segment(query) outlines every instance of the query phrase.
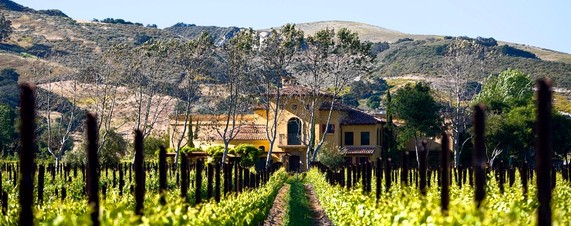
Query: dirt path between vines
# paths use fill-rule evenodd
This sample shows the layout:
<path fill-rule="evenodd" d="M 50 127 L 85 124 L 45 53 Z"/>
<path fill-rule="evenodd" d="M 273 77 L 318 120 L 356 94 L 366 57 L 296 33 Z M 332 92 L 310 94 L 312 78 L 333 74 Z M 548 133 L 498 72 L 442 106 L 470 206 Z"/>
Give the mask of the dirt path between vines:
<path fill-rule="evenodd" d="M 310 211 L 312 212 L 311 215 L 313 223 L 312 225 L 326 226 L 330 226 L 334 225 L 330 219 L 327 216 L 322 208 L 318 199 L 313 190 L 313 188 L 311 184 L 306 184 L 304 185 L 306 193 L 306 194 L 309 199 L 310 206 L 309 207 Z"/>
<path fill-rule="evenodd" d="M 285 199 L 286 197 L 289 193 L 290 188 L 290 184 L 286 183 L 284 183 L 284 184 L 280 190 L 279 190 L 277 195 L 271 208 L 267 218 L 264 222 L 263 224 L 264 226 L 279 225 L 283 225 L 284 216 L 285 216 L 288 204 Z"/>
<path fill-rule="evenodd" d="M 284 225 L 284 220 L 287 209 L 292 207 L 288 207 L 289 203 L 286 202 L 286 198 L 290 192 L 291 186 L 289 183 L 285 183 L 283 187 L 279 190 L 277 195 L 271 208 L 267 218 L 263 223 L 264 226 Z M 306 183 L 304 186 L 305 195 L 309 202 L 308 208 L 310 213 L 308 215 L 311 221 L 311 225 L 320 226 L 330 226 L 334 225 L 331 221 L 326 215 L 324 211 L 321 206 L 319 201 L 314 193 L 312 185 Z"/>

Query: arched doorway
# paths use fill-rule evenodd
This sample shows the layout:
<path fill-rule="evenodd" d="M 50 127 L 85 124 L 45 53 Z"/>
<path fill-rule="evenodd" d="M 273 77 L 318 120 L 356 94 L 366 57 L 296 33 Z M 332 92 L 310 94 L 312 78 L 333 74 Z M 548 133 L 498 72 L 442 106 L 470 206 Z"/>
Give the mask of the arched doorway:
<path fill-rule="evenodd" d="M 288 120 L 287 129 L 287 145 L 301 145 L 301 120 L 297 118 L 292 118 Z"/>

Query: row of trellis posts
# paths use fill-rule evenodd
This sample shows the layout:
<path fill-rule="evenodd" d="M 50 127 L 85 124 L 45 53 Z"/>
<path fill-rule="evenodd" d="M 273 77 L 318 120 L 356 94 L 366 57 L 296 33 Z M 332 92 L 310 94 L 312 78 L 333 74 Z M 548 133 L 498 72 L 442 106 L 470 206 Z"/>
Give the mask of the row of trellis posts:
<path fill-rule="evenodd" d="M 142 133 L 135 130 L 135 156 L 134 163 L 125 163 L 111 166 L 112 176 L 113 176 L 111 188 L 117 188 L 121 196 L 125 182 L 124 178 L 128 171 L 128 178 L 131 183 L 133 171 L 135 182 L 130 188 L 130 192 L 135 194 L 135 213 L 143 215 L 146 173 L 151 173 L 150 177 L 158 172 L 160 203 L 166 205 L 165 194 L 167 190 L 167 174 L 176 175 L 176 184 L 180 186 L 180 196 L 188 200 L 188 190 L 194 183 L 194 204 L 202 203 L 202 194 L 203 174 L 205 174 L 207 187 L 206 199 L 214 198 L 214 202 L 219 202 L 221 197 L 221 182 L 223 182 L 222 186 L 223 197 L 231 193 L 238 194 L 245 190 L 259 187 L 268 181 L 272 173 L 278 170 L 281 164 L 275 163 L 260 172 L 254 173 L 247 168 L 241 167 L 237 161 L 232 161 L 226 164 L 222 164 L 218 161 L 214 163 L 208 163 L 204 170 L 204 159 L 199 158 L 193 163 L 189 161 L 190 157 L 183 154 L 181 158 L 180 167 L 168 166 L 165 147 L 161 147 L 159 153 L 159 163 L 144 162 Z M 35 127 L 34 122 L 35 118 L 34 87 L 28 84 L 22 84 L 20 88 L 21 92 L 20 113 L 21 120 L 20 129 L 21 147 L 19 151 L 20 157 L 20 164 L 5 163 L 0 169 L 0 184 L 2 211 L 6 214 L 8 207 L 8 194 L 2 188 L 2 172 L 7 173 L 14 186 L 19 178 L 19 204 L 20 208 L 19 225 L 33 225 L 34 218 L 33 213 L 34 181 L 36 166 L 34 153 L 36 148 L 34 144 Z M 77 166 L 61 165 L 56 167 L 52 164 L 37 166 L 38 176 L 38 183 L 37 200 L 40 204 L 44 198 L 44 185 L 46 170 L 51 175 L 53 184 L 57 175 L 62 180 L 70 182 L 78 176 L 78 170 L 82 174 L 85 181 L 83 193 L 87 195 L 89 204 L 93 207 L 91 214 L 93 225 L 99 225 L 99 191 L 106 197 L 108 186 L 105 182 L 101 187 L 98 179 L 104 171 L 107 178 L 110 166 L 103 166 L 99 164 L 97 152 L 98 138 L 96 115 L 87 113 L 86 125 L 87 141 L 87 165 Z M 63 201 L 66 197 L 66 187 L 62 186 L 60 196 Z M 194 175 L 192 184 L 190 173 L 194 169 Z M 58 195 L 57 187 L 54 193 Z M 119 178 L 116 177 L 118 171 Z"/>
<path fill-rule="evenodd" d="M 443 212 L 447 212 L 450 199 L 449 194 L 449 188 L 452 177 L 460 188 L 466 181 L 467 174 L 469 184 L 475 187 L 475 203 L 479 208 L 485 197 L 486 176 L 490 171 L 487 166 L 484 132 L 485 124 L 485 114 L 483 105 L 474 106 L 474 125 L 475 135 L 473 140 L 474 148 L 472 159 L 472 168 L 456 168 L 450 169 L 450 158 L 449 139 L 447 133 L 442 133 L 441 148 L 439 165 L 438 169 L 428 169 L 426 158 L 426 143 L 419 144 L 419 155 L 418 168 L 412 168 L 407 165 L 407 157 L 403 157 L 403 163 L 400 170 L 400 181 L 406 185 L 414 183 L 419 189 L 422 195 L 426 195 L 427 188 L 430 184 L 430 177 L 436 178 L 441 194 L 441 208 Z M 556 184 L 556 174 L 559 169 L 565 180 L 571 179 L 571 167 L 567 166 L 558 169 L 552 165 L 552 129 L 551 114 L 552 100 L 551 81 L 538 80 L 537 85 L 536 152 L 535 169 L 532 169 L 525 164 L 520 165 L 519 169 L 524 197 L 528 192 L 528 180 L 532 178 L 535 170 L 538 202 L 537 221 L 538 225 L 551 225 L 551 192 Z M 391 183 L 397 181 L 399 170 L 393 170 L 390 158 L 380 158 L 373 162 L 365 162 L 357 165 L 349 164 L 342 167 L 339 171 L 334 171 L 319 163 L 314 163 L 326 176 L 328 183 L 348 188 L 354 187 L 360 179 L 364 193 L 372 192 L 372 177 L 376 179 L 376 196 L 378 200 L 382 192 L 383 174 L 386 192 L 390 189 Z M 501 192 L 503 192 L 507 174 L 510 188 L 515 182 L 515 167 L 506 167 L 504 163 L 500 162 L 494 171 Z"/>

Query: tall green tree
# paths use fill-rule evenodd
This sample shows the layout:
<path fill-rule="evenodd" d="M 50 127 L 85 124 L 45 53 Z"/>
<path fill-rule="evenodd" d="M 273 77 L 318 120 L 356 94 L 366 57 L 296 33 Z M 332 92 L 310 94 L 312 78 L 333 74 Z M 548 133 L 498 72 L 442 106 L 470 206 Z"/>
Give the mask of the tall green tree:
<path fill-rule="evenodd" d="M 503 70 L 499 75 L 491 75 L 484 81 L 481 92 L 475 96 L 473 103 L 482 103 L 486 105 L 488 112 L 494 112 L 499 113 L 506 112 L 515 107 L 528 105 L 532 101 L 533 93 L 532 86 L 533 88 L 533 83 L 529 75 L 524 74 L 518 70 L 512 69 Z"/>
<path fill-rule="evenodd" d="M 7 19 L 3 13 L 0 13 L 0 42 L 7 40 L 11 33 L 13 32 L 12 25 L 11 21 Z"/>
<path fill-rule="evenodd" d="M 409 84 L 402 88 L 397 90 L 391 101 L 390 108 L 395 117 L 399 118 L 405 122 L 398 132 L 398 136 L 401 146 L 405 145 L 410 139 L 414 138 L 416 144 L 420 139 L 428 137 L 434 137 L 442 131 L 443 122 L 440 113 L 441 106 L 432 97 L 430 86 L 426 83 L 420 82 L 413 85 Z M 416 156 L 418 162 L 418 148 L 416 148 Z"/>
<path fill-rule="evenodd" d="M 535 117 L 533 101 L 533 84 L 530 76 L 513 69 L 508 69 L 497 75 L 490 75 L 484 82 L 482 86 L 482 91 L 473 99 L 473 104 L 482 103 L 486 105 L 488 113 L 488 118 L 486 128 L 486 143 L 490 166 L 493 165 L 496 159 L 500 158 L 506 160 L 511 157 L 516 158 L 516 161 L 524 161 L 528 160 L 533 149 L 534 139 L 534 125 Z"/>
<path fill-rule="evenodd" d="M 554 133 L 553 143 L 553 147 L 556 155 L 563 158 L 567 162 L 569 162 L 568 156 L 571 151 L 571 116 L 565 115 L 556 112 L 553 116 L 553 129 Z"/>
<path fill-rule="evenodd" d="M 384 127 L 383 130 L 383 140 L 382 138 L 384 151 L 383 156 L 384 160 L 387 161 L 387 160 L 391 154 L 395 152 L 397 148 L 397 143 L 395 137 L 395 125 L 393 122 L 393 114 L 391 106 L 392 100 L 390 90 L 387 90 L 385 98 L 386 108 L 386 114 L 387 122 Z"/>

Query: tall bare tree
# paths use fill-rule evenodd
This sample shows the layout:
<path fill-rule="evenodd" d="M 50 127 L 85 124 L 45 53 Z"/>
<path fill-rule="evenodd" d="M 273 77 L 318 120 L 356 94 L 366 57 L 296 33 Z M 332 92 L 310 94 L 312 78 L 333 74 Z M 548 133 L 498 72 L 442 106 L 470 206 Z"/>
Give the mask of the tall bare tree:
<path fill-rule="evenodd" d="M 254 49 L 258 48 L 259 40 L 257 32 L 250 28 L 242 30 L 231 39 L 218 48 L 217 55 L 220 71 L 220 80 L 218 84 L 223 87 L 226 93 L 220 96 L 220 101 L 217 108 L 214 112 L 213 127 L 219 137 L 223 140 L 224 146 L 224 152 L 222 158 L 222 162 L 224 165 L 227 158 L 229 148 L 229 144 L 237 135 L 245 122 L 244 116 L 249 110 L 251 106 L 253 94 L 251 93 L 253 84 L 256 82 L 255 77 L 249 74 L 253 71 L 252 64 L 252 60 L 255 55 Z"/>
<path fill-rule="evenodd" d="M 266 159 L 266 169 L 270 166 L 272 157 L 273 147 L 277 137 L 277 132 L 278 124 L 281 118 L 282 109 L 279 107 L 285 105 L 284 101 L 281 97 L 283 84 L 284 80 L 291 80 L 291 74 L 294 56 L 299 50 L 303 41 L 303 31 L 296 28 L 294 24 L 286 24 L 280 30 L 272 29 L 266 36 L 262 38 L 261 48 L 259 50 L 259 70 L 261 84 L 257 87 L 261 90 L 257 93 L 266 93 L 258 98 L 266 113 L 265 127 L 266 137 L 270 143 Z"/>
<path fill-rule="evenodd" d="M 172 136 L 170 142 L 174 145 L 175 151 L 175 165 L 178 161 L 178 157 L 182 146 L 187 145 L 194 148 L 193 140 L 198 131 L 198 121 L 193 126 L 192 114 L 194 110 L 193 105 L 198 103 L 201 94 L 200 83 L 209 80 L 207 76 L 212 62 L 213 52 L 214 45 L 211 38 L 207 33 L 203 33 L 196 39 L 185 42 L 177 41 L 172 42 L 170 46 L 173 50 L 175 61 L 181 72 L 181 75 L 175 83 L 178 84 L 176 97 L 178 97 L 175 109 L 173 115 L 175 119 L 175 125 L 182 118 L 182 127 L 174 126 Z M 184 142 L 186 136 L 186 145 Z"/>
<path fill-rule="evenodd" d="M 340 29 L 337 33 L 332 29 L 328 28 L 317 32 L 314 36 L 307 37 L 305 45 L 307 46 L 301 53 L 297 59 L 297 78 L 300 83 L 310 89 L 308 96 L 308 117 L 309 134 L 307 141 L 306 164 L 309 168 L 311 161 L 315 161 L 318 152 L 325 140 L 325 134 L 329 128 L 332 113 L 336 105 L 336 100 L 341 92 L 353 81 L 366 73 L 371 65 L 372 58 L 369 54 L 371 44 L 361 42 L 357 33 L 344 28 Z M 329 108 L 324 133 L 319 141 L 316 141 L 316 116 L 324 104 Z"/>
<path fill-rule="evenodd" d="M 39 121 L 40 127 L 45 130 L 40 136 L 39 140 L 45 147 L 48 153 L 54 157 L 56 166 L 58 166 L 65 152 L 71 148 L 73 143 L 72 135 L 79 127 L 79 118 L 81 118 L 80 110 L 77 106 L 79 89 L 77 80 L 72 79 L 73 74 L 77 72 L 66 68 L 59 63 L 65 59 L 57 56 L 50 56 L 49 58 L 36 60 L 33 64 L 32 71 L 33 77 L 40 88 L 36 94 L 36 102 L 39 109 L 43 110 L 41 115 L 43 119 Z"/>
<path fill-rule="evenodd" d="M 177 73 L 173 69 L 170 48 L 167 47 L 168 43 L 164 41 L 159 41 L 151 40 L 137 47 L 133 48 L 128 44 L 120 44 L 111 49 L 117 66 L 116 70 L 121 76 L 122 82 L 128 89 L 127 95 L 134 97 L 134 102 L 129 101 L 133 110 L 126 112 L 124 116 L 126 120 L 134 122 L 133 126 L 133 130 L 141 130 L 144 139 L 151 134 L 160 120 L 164 120 L 164 114 L 168 114 L 168 107 L 172 106 L 174 99 L 170 96 L 172 89 L 168 79 Z"/>
<path fill-rule="evenodd" d="M 443 73 L 443 77 L 441 81 L 434 84 L 437 89 L 444 91 L 445 95 L 445 100 L 448 110 L 446 111 L 447 117 L 450 121 L 453 138 L 454 166 L 458 167 L 460 163 L 461 147 L 461 143 L 465 143 L 469 138 L 462 142 L 460 135 L 466 131 L 469 120 L 467 113 L 469 103 L 477 91 L 477 79 L 483 76 L 483 65 L 485 57 L 485 51 L 484 47 L 473 40 L 461 39 L 455 39 L 446 49 L 443 62 L 441 66 Z M 479 71 L 481 74 L 472 74 Z"/>

